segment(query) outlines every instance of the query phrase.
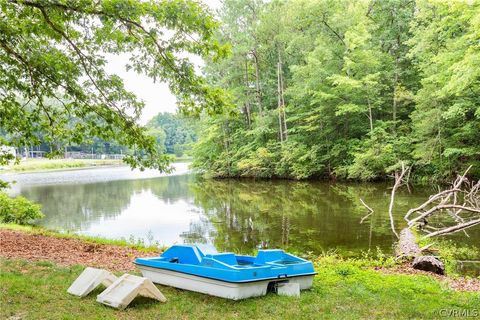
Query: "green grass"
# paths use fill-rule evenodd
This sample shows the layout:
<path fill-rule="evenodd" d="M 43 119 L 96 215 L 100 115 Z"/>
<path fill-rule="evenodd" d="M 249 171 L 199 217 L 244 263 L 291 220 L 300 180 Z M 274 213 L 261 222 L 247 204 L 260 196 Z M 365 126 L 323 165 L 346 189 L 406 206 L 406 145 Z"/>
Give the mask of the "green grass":
<path fill-rule="evenodd" d="M 173 155 L 174 159 L 174 162 L 190 162 L 194 159 L 193 158 L 192 156 L 180 156 L 180 157 Z"/>
<path fill-rule="evenodd" d="M 17 164 L 12 164 L 8 166 L 0 172 L 25 172 L 48 171 L 55 170 L 74 169 L 90 167 L 101 166 L 121 165 L 123 163 L 122 160 L 115 160 L 107 159 L 103 160 L 99 159 L 93 160 L 84 159 L 86 160 L 74 159 L 30 159 L 28 160 L 24 160 Z"/>
<path fill-rule="evenodd" d="M 20 231 L 24 232 L 58 238 L 73 239 L 78 239 L 88 243 L 112 245 L 128 247 L 136 249 L 140 251 L 147 252 L 157 252 L 162 249 L 155 242 L 150 245 L 146 244 L 143 239 L 137 239 L 133 238 L 127 239 L 108 239 L 100 237 L 84 235 L 79 235 L 74 233 L 62 232 L 55 231 L 46 229 L 40 226 L 36 226 L 12 224 L 8 224 L 0 223 L 0 229 L 6 229 Z"/>
<path fill-rule="evenodd" d="M 65 293 L 68 287 L 83 269 L 82 265 L 68 268 L 60 267 L 48 262 L 32 262 L 0 259 L 0 304 L 0 319 L 15 317 L 25 319 L 207 319 L 393 319 L 417 318 L 422 319 L 438 319 L 440 310 L 478 310 L 480 305 L 480 293 L 453 292 L 429 276 L 389 275 L 383 274 L 347 261 L 325 258 L 317 261 L 316 270 L 319 274 L 315 277 L 313 289 L 302 293 L 300 298 L 283 297 L 270 294 L 264 297 L 254 298 L 236 302 L 172 288 L 159 286 L 168 300 L 165 304 L 139 297 L 123 312 L 98 304 L 94 299 L 101 289 L 97 290 L 85 298 L 78 298 Z"/>

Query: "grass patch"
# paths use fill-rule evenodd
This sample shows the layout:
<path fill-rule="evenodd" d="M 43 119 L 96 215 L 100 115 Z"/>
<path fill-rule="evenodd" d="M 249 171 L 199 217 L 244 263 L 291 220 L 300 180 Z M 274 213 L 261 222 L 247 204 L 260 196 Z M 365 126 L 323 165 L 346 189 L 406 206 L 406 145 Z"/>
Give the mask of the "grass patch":
<path fill-rule="evenodd" d="M 98 159 L 93 160 L 85 159 L 30 159 L 28 160 L 24 160 L 17 164 L 12 164 L 6 167 L 2 172 L 29 172 L 46 171 L 57 170 L 72 169 L 90 167 L 119 165 L 123 164 L 122 160 L 104 159 L 106 160 Z"/>
<path fill-rule="evenodd" d="M 140 251 L 147 252 L 156 252 L 165 248 L 152 241 L 149 245 L 142 239 L 137 239 L 133 237 L 126 239 L 108 239 L 100 237 L 84 235 L 80 235 L 68 232 L 60 232 L 46 229 L 40 226 L 29 226 L 14 224 L 0 224 L 0 229 L 6 229 L 20 231 L 32 234 L 37 234 L 57 238 L 74 239 L 78 239 L 88 243 L 121 246 L 133 248 Z"/>
<path fill-rule="evenodd" d="M 47 262 L 29 262 L 22 260 L 10 260 L 0 259 L 0 281 L 2 285 L 0 292 L 0 318 L 19 317 L 27 319 L 43 319 L 47 317 L 51 319 L 235 319 L 376 319 L 412 318 L 438 319 L 440 310 L 445 309 L 479 310 L 480 293 L 457 292 L 450 290 L 434 279 L 428 276 L 390 275 L 382 274 L 349 261 L 324 257 L 316 260 L 316 276 L 311 290 L 303 292 L 299 299 L 270 294 L 264 297 L 254 298 L 236 302 L 168 287 L 159 287 L 169 301 L 164 304 L 147 299 L 137 299 L 123 312 L 98 304 L 94 299 L 101 289 L 82 299 L 67 294 L 66 290 L 82 270 L 82 266 L 63 268 Z"/>

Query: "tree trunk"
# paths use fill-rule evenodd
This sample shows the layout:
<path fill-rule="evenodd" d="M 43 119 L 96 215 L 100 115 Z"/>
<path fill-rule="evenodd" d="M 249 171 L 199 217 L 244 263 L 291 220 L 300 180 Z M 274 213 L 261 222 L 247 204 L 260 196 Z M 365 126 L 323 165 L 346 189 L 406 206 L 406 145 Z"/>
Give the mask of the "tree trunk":
<path fill-rule="evenodd" d="M 250 128 L 251 124 L 251 114 L 249 98 L 249 88 L 248 69 L 248 60 L 246 60 L 245 63 L 245 99 L 246 97 L 245 103 L 245 107 L 247 122 L 248 127 Z"/>
<path fill-rule="evenodd" d="M 254 48 L 252 54 L 254 58 L 255 72 L 256 92 L 256 97 L 258 109 L 261 116 L 263 116 L 262 99 L 261 95 L 260 80 L 260 74 L 259 63 L 257 54 L 257 50 L 258 49 Z"/>
<path fill-rule="evenodd" d="M 278 111 L 280 135 L 280 139 L 282 143 L 287 140 L 288 136 L 287 132 L 286 115 L 285 110 L 284 91 L 283 86 L 282 63 L 281 58 L 279 53 L 277 67 L 277 91 L 278 97 Z"/>
<path fill-rule="evenodd" d="M 283 124 L 284 140 L 286 141 L 288 138 L 288 133 L 286 119 L 285 103 L 284 96 L 284 81 L 282 67 L 282 63 L 280 60 L 280 87 L 281 91 L 282 107 Z"/>
<path fill-rule="evenodd" d="M 277 64 L 277 94 L 278 110 L 279 130 L 279 134 L 281 143 L 285 142 L 284 141 L 283 125 L 282 116 L 282 106 L 281 88 L 280 73 L 280 66 L 281 68 L 280 61 Z"/>
<path fill-rule="evenodd" d="M 369 112 L 369 116 L 370 130 L 371 135 L 373 132 L 373 121 L 372 110 L 370 102 L 368 96 L 367 99 Z"/>
<path fill-rule="evenodd" d="M 394 122 L 393 127 L 395 133 L 396 131 L 396 124 L 395 122 L 397 118 L 397 96 L 396 98 L 397 93 L 398 75 L 398 55 L 395 59 L 394 75 L 394 79 L 393 98 L 393 107 L 392 114 L 393 112 L 392 118 Z"/>

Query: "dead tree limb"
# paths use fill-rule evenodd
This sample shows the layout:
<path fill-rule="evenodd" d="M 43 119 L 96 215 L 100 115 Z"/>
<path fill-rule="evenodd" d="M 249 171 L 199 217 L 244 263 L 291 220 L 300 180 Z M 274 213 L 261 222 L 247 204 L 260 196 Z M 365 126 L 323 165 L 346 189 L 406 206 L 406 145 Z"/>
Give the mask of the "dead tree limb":
<path fill-rule="evenodd" d="M 478 224 L 480 224 L 480 219 L 475 219 L 477 220 L 473 220 L 460 224 L 447 228 L 428 234 L 422 238 L 430 238 L 434 236 L 444 235 L 449 234 L 455 233 L 459 231 L 462 231 L 466 229 L 474 226 Z"/>
<path fill-rule="evenodd" d="M 397 260 L 403 258 L 413 258 L 421 254 L 421 249 L 416 242 L 416 238 L 413 233 L 409 228 L 405 228 L 401 230 L 398 243 L 397 242 L 396 252 Z"/>
<path fill-rule="evenodd" d="M 362 198 L 359 198 L 359 199 L 363 206 L 369 210 L 369 213 L 361 219 L 360 224 L 362 224 L 364 220 L 374 213 L 374 210 L 365 203 Z"/>
<path fill-rule="evenodd" d="M 408 171 L 409 173 L 409 168 L 405 166 L 404 162 L 402 160 L 402 169 L 400 173 L 395 172 L 395 183 L 392 189 L 391 194 L 389 208 L 389 213 L 391 228 L 396 237 L 399 238 L 399 236 L 395 229 L 394 221 L 393 216 L 393 209 L 395 197 L 396 190 L 404 183 L 403 178 Z"/>
<path fill-rule="evenodd" d="M 414 213 L 422 210 L 428 206 L 428 205 L 437 200 L 441 197 L 449 193 L 456 192 L 460 191 L 460 189 L 449 189 L 436 194 L 430 197 L 429 200 L 428 200 L 418 207 L 416 208 L 410 209 L 407 213 L 404 218 L 406 221 L 410 221 L 409 220 L 410 215 Z"/>
<path fill-rule="evenodd" d="M 456 189 L 460 188 L 460 187 L 465 180 L 467 178 L 465 178 L 468 172 L 472 167 L 473 166 L 469 166 L 466 170 L 463 175 L 457 178 L 452 189 Z M 441 202 L 440 204 L 444 204 L 448 202 L 451 196 L 451 194 L 448 194 Z"/>
<path fill-rule="evenodd" d="M 436 236 L 444 235 L 462 231 L 469 236 L 465 229 L 480 224 L 480 181 L 475 182 L 468 180 L 467 175 L 472 166 L 470 166 L 461 176 L 459 175 L 452 184 L 452 186 L 449 190 L 440 191 L 436 194 L 429 197 L 429 199 L 419 206 L 408 211 L 404 218 L 408 223 L 409 228 L 417 226 L 427 233 L 423 238 L 430 238 Z M 453 220 L 441 219 L 442 216 L 435 222 L 436 226 L 432 226 L 428 219 L 432 216 L 442 214 L 450 216 Z M 425 229 L 435 230 L 431 232 Z"/>
<path fill-rule="evenodd" d="M 409 226 L 413 225 L 420 220 L 424 219 L 438 211 L 445 209 L 458 209 L 476 213 L 480 213 L 480 209 L 473 208 L 464 206 L 463 205 L 447 204 L 442 204 L 444 205 L 439 204 L 439 205 L 433 207 L 428 210 L 419 216 L 413 219 L 408 222 Z"/>

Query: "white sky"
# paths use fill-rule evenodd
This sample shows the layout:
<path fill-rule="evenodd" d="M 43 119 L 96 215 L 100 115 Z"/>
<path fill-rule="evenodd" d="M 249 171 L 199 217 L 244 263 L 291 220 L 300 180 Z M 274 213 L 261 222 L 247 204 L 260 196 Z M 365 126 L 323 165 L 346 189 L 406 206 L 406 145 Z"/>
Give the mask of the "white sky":
<path fill-rule="evenodd" d="M 139 122 L 144 125 L 147 121 L 160 112 L 176 112 L 176 100 L 170 91 L 166 83 L 154 83 L 153 80 L 145 76 L 132 71 L 126 72 L 125 65 L 128 61 L 128 55 L 120 55 L 118 56 L 110 55 L 106 58 L 108 59 L 107 72 L 116 74 L 123 78 L 126 89 L 136 94 L 138 98 L 145 102 L 145 107 Z M 218 9 L 221 5 L 221 0 L 201 0 L 202 2 L 207 4 L 212 10 Z M 191 60 L 197 65 L 202 65 L 204 61 L 199 57 L 195 57 Z"/>

